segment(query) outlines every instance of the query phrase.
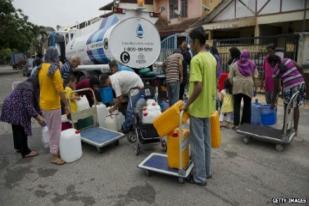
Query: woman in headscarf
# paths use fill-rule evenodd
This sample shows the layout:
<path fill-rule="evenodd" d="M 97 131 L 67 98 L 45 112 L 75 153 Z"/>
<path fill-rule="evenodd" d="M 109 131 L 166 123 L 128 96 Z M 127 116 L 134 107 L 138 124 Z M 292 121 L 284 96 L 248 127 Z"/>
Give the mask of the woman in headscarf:
<path fill-rule="evenodd" d="M 230 54 L 230 58 L 228 62 L 229 67 L 230 66 L 234 64 L 235 62 L 239 60 L 241 53 L 239 49 L 235 47 L 233 47 L 229 49 Z"/>
<path fill-rule="evenodd" d="M 258 72 L 256 68 L 256 65 L 253 60 L 250 59 L 250 52 L 247 50 L 243 50 L 238 61 L 231 65 L 231 69 L 229 74 L 229 78 L 233 86 L 234 111 L 234 127 L 238 127 L 240 123 L 240 117 L 241 101 L 244 101 L 242 117 L 241 124 L 246 123 L 251 124 L 251 100 L 254 95 L 255 97 L 256 88 L 255 84 L 255 80 L 258 76 Z"/>
<path fill-rule="evenodd" d="M 64 91 L 63 82 L 61 75 L 59 64 L 59 56 L 58 52 L 56 48 L 49 47 L 46 53 L 45 57 L 45 61 L 38 70 L 38 80 L 40 88 L 40 107 L 47 124 L 49 130 L 50 142 L 49 144 L 50 148 L 50 152 L 52 155 L 51 163 L 58 165 L 64 164 L 64 161 L 60 158 L 59 153 L 59 143 L 61 131 L 61 100 L 64 104 L 66 114 L 68 114 L 69 109 L 67 100 L 66 100 Z"/>
<path fill-rule="evenodd" d="M 38 105 L 38 85 L 36 85 L 34 79 L 29 78 L 25 81 L 17 85 L 17 86 L 4 101 L 1 114 L 0 120 L 4 122 L 10 123 L 12 126 L 13 138 L 14 146 L 15 150 L 21 154 L 23 158 L 35 157 L 38 153 L 28 147 L 28 136 L 32 136 L 31 123 L 31 118 L 35 118 L 41 126 L 45 126 L 45 122 L 43 118 L 40 114 L 40 111 Z"/>

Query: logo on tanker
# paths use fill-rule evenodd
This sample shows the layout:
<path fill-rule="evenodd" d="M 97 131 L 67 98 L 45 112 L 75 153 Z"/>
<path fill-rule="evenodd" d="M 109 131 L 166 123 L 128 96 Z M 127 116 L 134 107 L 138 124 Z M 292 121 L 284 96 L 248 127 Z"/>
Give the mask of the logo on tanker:
<path fill-rule="evenodd" d="M 140 24 L 139 23 L 136 30 L 136 34 L 138 38 L 143 38 L 144 36 L 144 29 L 142 25 Z"/>
<path fill-rule="evenodd" d="M 128 52 L 124 51 L 125 52 L 122 52 L 120 56 L 121 62 L 125 64 L 129 62 L 130 60 L 130 54 Z"/>

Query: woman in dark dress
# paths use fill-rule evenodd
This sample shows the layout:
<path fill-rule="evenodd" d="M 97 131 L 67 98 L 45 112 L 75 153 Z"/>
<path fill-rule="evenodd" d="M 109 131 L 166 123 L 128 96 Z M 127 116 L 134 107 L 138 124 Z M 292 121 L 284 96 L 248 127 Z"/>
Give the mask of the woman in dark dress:
<path fill-rule="evenodd" d="M 40 114 L 40 111 L 38 105 L 38 88 L 35 83 L 34 79 L 29 78 L 25 81 L 17 85 L 17 87 L 8 95 L 4 101 L 0 118 L 0 121 L 6 122 L 11 124 L 12 126 L 14 145 L 15 150 L 21 154 L 23 158 L 33 157 L 39 154 L 35 151 L 29 149 L 28 144 L 28 136 L 32 136 L 31 123 L 31 118 L 35 118 L 41 126 L 45 126 L 45 122 L 43 118 Z"/>

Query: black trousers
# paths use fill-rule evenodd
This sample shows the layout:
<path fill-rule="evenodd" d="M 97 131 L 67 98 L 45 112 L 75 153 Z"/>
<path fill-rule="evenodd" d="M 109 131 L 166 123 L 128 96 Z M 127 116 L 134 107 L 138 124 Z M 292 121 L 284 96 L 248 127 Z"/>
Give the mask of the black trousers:
<path fill-rule="evenodd" d="M 21 153 L 22 157 L 23 157 L 30 153 L 31 151 L 28 146 L 28 139 L 23 127 L 19 125 L 12 125 L 12 129 L 13 135 L 14 146 L 15 150 L 17 150 Z"/>
<path fill-rule="evenodd" d="M 233 95 L 234 105 L 234 125 L 237 126 L 240 124 L 240 117 L 241 103 L 242 99 L 244 101 L 242 117 L 241 124 L 247 123 L 250 124 L 251 122 L 251 99 L 249 96 L 242 94 L 235 94 L 237 95 Z"/>
<path fill-rule="evenodd" d="M 186 81 L 182 81 L 184 82 L 180 84 L 180 90 L 179 99 L 182 100 L 183 100 L 185 90 L 187 83 Z"/>

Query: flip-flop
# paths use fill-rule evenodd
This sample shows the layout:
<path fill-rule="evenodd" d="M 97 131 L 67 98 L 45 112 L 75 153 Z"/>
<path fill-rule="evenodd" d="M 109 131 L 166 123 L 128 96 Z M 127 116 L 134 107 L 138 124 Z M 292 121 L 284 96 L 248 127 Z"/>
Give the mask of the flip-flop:
<path fill-rule="evenodd" d="M 65 163 L 62 159 L 58 158 L 56 159 L 52 159 L 51 162 L 52 164 L 59 165 L 64 165 Z"/>
<path fill-rule="evenodd" d="M 34 157 L 38 155 L 38 152 L 34 151 L 31 151 L 30 153 L 24 156 L 24 158 L 29 158 Z"/>

